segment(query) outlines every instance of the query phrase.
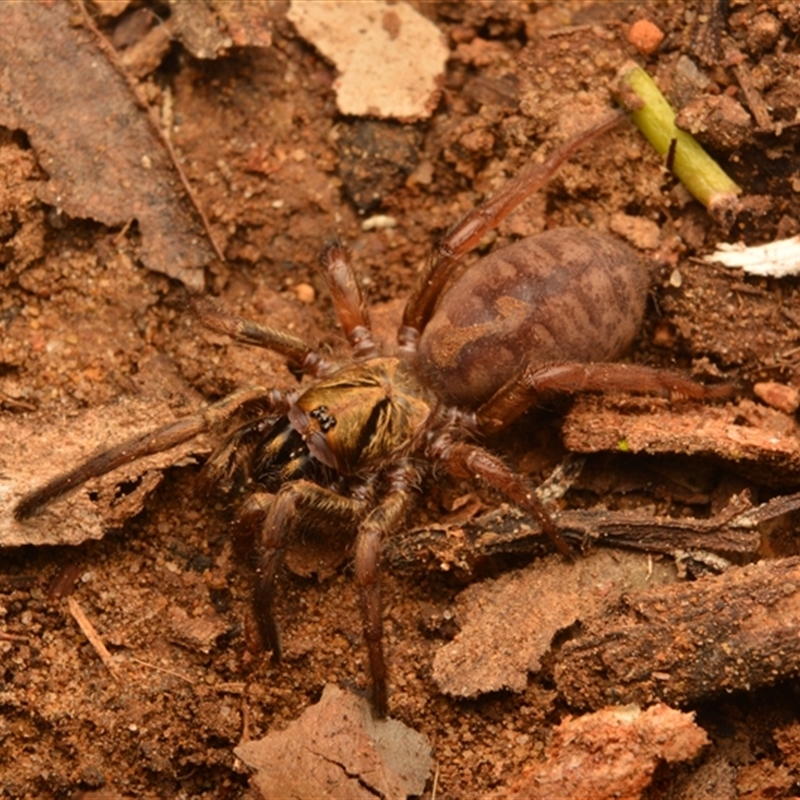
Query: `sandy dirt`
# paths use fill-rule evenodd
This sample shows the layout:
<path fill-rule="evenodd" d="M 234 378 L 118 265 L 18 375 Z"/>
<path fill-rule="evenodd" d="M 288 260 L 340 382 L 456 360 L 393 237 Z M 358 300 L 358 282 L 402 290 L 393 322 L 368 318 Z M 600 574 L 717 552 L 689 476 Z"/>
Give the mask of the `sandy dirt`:
<path fill-rule="evenodd" d="M 162 3 L 143 21 L 90 5 L 99 30 L 130 58 L 131 80 L 163 126 L 208 225 L 213 247 L 177 176 L 130 173 L 131 207 L 156 191 L 180 197 L 190 222 L 175 214 L 192 256 L 185 263 L 152 255 L 153 225 L 63 210 L 46 187 L 50 169 L 22 122 L 0 129 L 0 422 L 46 442 L 26 451 L 19 432 L 2 477 L 51 478 L 58 460 L 130 436 L 121 413 L 104 417 L 103 406 L 155 409 L 151 425 L 186 415 L 242 386 L 297 386 L 280 357 L 203 329 L 187 308 L 187 285 L 197 284 L 225 310 L 291 331 L 327 352 L 347 352 L 316 262 L 324 243 L 337 236 L 348 246 L 372 307 L 376 330 L 391 341 L 402 304 L 433 245 L 453 223 L 533 159 L 540 159 L 595 115 L 612 107 L 611 88 L 621 63 L 633 57 L 653 74 L 678 108 L 724 95 L 751 115 L 740 130 L 738 108 L 717 123 L 728 132 L 708 146 L 743 189 L 744 207 L 731 231 L 720 229 L 677 183 L 638 132 L 627 122 L 569 161 L 549 185 L 505 220 L 480 251 L 565 224 L 615 232 L 646 253 L 654 265 L 646 321 L 631 360 L 686 371 L 700 380 L 735 382 L 735 399 L 753 402 L 758 381 L 800 387 L 799 280 L 756 278 L 698 261 L 721 241 L 760 243 L 800 233 L 798 139 L 800 11 L 791 3 L 526 3 L 489 1 L 414 5 L 441 30 L 451 51 L 438 103 L 431 117 L 409 122 L 341 116 L 336 107 L 333 69 L 292 27 L 280 2 L 266 6 L 257 34 L 204 60 L 191 53 L 186 33 L 130 56 L 171 11 Z M 233 752 L 238 743 L 283 728 L 319 699 L 326 683 L 363 691 L 368 674 L 351 563 L 322 568 L 300 545 L 277 591 L 285 651 L 281 665 L 248 653 L 245 625 L 254 572 L 228 535 L 234 509 L 225 497 L 197 489 L 205 442 L 151 479 L 135 476 L 115 485 L 135 498 L 101 539 L 77 545 L 20 545 L 0 550 L 0 798 L 257 798 L 247 767 Z M 468 583 L 532 563 L 530 554 L 483 559 L 469 574 L 422 561 L 384 570 L 382 581 L 392 716 L 430 739 L 435 765 L 423 796 L 437 800 L 502 795 L 547 754 L 555 727 L 582 710 L 569 706 L 552 681 L 552 657 L 517 691 L 493 691 L 467 700 L 445 696 L 433 678 L 434 657 L 459 629 L 456 598 Z M 800 787 L 800 736 L 796 682 L 777 664 L 778 685 L 705 697 L 686 706 L 711 742 L 681 759 L 647 755 L 648 772 L 630 797 L 789 797 Z M 590 454 L 583 478 L 559 502 L 561 509 L 605 507 L 700 519 L 717 513 L 735 493 L 748 490 L 754 504 L 797 489 L 797 475 L 775 476 L 771 461 L 745 471 L 707 455 Z M 563 458 L 561 407 L 526 417 L 490 445 L 538 484 Z M 410 527 L 423 530 L 449 520 L 455 527 L 503 506 L 493 493 L 445 479 L 423 490 Z M 763 532 L 759 555 L 775 557 L 796 553 L 790 513 Z M 653 55 L 644 55 L 627 38 L 639 18 L 653 22 L 666 36 Z M 112 673 L 75 622 L 67 600 L 78 602 L 119 669 Z M 97 415 L 85 442 L 62 433 L 89 412 Z M 78 8 L 63 18 L 96 47 Z M 783 436 L 796 437 L 792 409 L 779 412 Z M 48 536 L 70 522 L 53 507 Z M 60 146 L 80 147 L 78 125 Z M 367 228 L 361 225 L 378 214 L 392 219 Z M 682 424 L 703 409 L 687 403 Z M 131 90 L 123 80 L 108 97 Z M 131 98 L 128 113 L 145 115 Z M 90 181 L 75 168 L 75 183 Z"/>

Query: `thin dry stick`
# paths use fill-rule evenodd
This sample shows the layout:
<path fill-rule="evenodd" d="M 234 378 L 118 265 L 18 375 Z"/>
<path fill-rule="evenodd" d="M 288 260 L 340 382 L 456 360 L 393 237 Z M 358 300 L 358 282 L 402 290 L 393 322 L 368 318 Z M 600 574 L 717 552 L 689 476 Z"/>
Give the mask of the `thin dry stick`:
<path fill-rule="evenodd" d="M 87 638 L 104 664 L 115 679 L 118 680 L 120 676 L 118 668 L 95 628 L 82 609 L 75 598 L 71 596 L 68 599 L 68 605 L 70 613 L 77 623 L 81 630 Z"/>
<path fill-rule="evenodd" d="M 147 661 L 131 656 L 129 660 L 159 672 L 173 676 L 190 684 L 191 685 L 195 685 L 196 681 L 193 680 L 175 671 L 164 668 Z"/>
<path fill-rule="evenodd" d="M 140 95 L 136 83 L 120 63 L 115 48 L 106 38 L 97 26 L 88 11 L 83 0 L 78 0 L 78 6 L 82 14 L 87 27 L 95 37 L 98 44 L 114 68 L 126 82 L 137 104 L 146 112 L 148 119 L 166 150 L 175 168 L 188 197 L 198 214 L 211 244 L 217 256 L 223 262 L 227 261 L 213 235 L 210 223 L 185 174 L 179 163 L 175 152 L 169 139 L 166 135 L 154 110 Z"/>

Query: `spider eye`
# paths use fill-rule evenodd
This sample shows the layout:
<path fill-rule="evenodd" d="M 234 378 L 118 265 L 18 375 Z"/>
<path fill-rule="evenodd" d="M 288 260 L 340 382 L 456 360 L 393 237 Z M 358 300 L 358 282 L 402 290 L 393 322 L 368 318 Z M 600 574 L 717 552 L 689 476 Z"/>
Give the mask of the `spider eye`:
<path fill-rule="evenodd" d="M 321 405 L 310 412 L 309 416 L 310 416 L 318 421 L 320 429 L 325 433 L 335 426 L 337 421 L 335 417 L 328 412 L 328 407 Z"/>

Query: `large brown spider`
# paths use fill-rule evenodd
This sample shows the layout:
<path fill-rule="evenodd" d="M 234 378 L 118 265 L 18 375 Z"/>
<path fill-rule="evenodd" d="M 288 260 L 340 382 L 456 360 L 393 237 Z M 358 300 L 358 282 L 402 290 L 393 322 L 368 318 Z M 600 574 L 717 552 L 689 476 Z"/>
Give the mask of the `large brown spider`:
<path fill-rule="evenodd" d="M 536 519 L 558 549 L 568 555 L 569 549 L 529 483 L 476 441 L 507 426 L 545 393 L 616 390 L 674 392 L 701 399 L 716 392 L 675 374 L 651 368 L 614 363 L 637 333 L 643 315 L 648 283 L 647 271 L 635 251 L 606 235 L 564 228 L 522 240 L 490 255 L 450 282 L 464 255 L 535 189 L 539 188 L 577 148 L 617 124 L 617 115 L 584 131 L 555 151 L 544 164 L 527 168 L 496 195 L 456 224 L 437 247 L 406 304 L 396 355 L 383 355 L 372 336 L 363 297 L 343 247 L 329 245 L 321 259 L 337 315 L 353 351 L 346 364 L 333 363 L 291 334 L 228 315 L 198 301 L 194 307 L 204 324 L 239 341 L 276 351 L 314 381 L 300 392 L 254 387 L 238 391 L 200 412 L 103 451 L 24 497 L 14 511 L 20 520 L 87 480 L 142 457 L 171 448 L 205 431 L 227 431 L 205 468 L 210 479 L 242 486 L 248 495 L 237 518 L 240 531 L 256 533 L 259 561 L 253 609 L 262 645 L 279 660 L 282 646 L 274 614 L 275 580 L 285 545 L 298 529 L 313 525 L 328 533 L 355 529 L 355 568 L 369 658 L 374 709 L 381 717 L 387 712 L 387 671 L 383 648 L 379 574 L 380 540 L 403 527 L 416 493 L 432 466 L 439 465 L 453 476 L 477 480 L 495 489 Z"/>

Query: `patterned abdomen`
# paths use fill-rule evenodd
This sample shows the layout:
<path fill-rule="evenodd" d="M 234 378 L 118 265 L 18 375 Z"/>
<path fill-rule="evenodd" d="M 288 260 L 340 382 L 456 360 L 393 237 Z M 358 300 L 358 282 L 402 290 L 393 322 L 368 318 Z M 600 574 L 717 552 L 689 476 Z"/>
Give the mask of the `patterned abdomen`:
<path fill-rule="evenodd" d="M 648 286 L 648 272 L 637 252 L 611 236 L 582 229 L 561 228 L 531 237 L 492 253 L 469 268 L 444 295 L 420 339 L 417 366 L 422 380 L 448 402 L 475 408 L 489 398 L 524 365 L 560 362 L 598 362 L 615 360 L 630 346 L 642 322 Z"/>

